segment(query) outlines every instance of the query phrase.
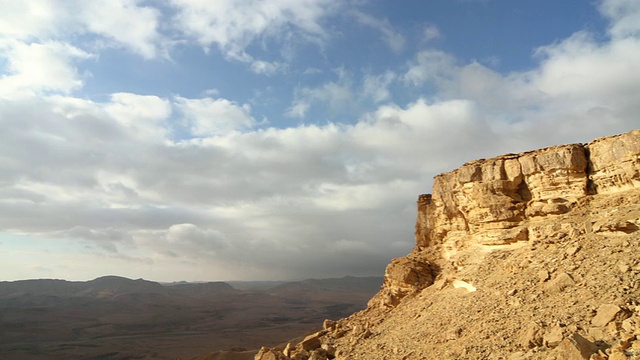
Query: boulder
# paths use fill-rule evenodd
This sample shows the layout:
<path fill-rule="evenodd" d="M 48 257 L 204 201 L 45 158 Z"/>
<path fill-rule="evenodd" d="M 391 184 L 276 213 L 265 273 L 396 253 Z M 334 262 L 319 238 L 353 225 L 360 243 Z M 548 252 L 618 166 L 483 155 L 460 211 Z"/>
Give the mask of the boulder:
<path fill-rule="evenodd" d="M 577 333 L 573 333 L 560 342 L 555 351 L 557 354 L 561 355 L 561 358 L 571 360 L 589 360 L 593 354 L 597 354 L 598 348 L 596 345 Z"/>
<path fill-rule="evenodd" d="M 313 334 L 306 336 L 299 345 L 303 350 L 310 351 L 318 348 L 321 346 L 321 342 L 320 337 L 325 333 L 321 331 L 322 332 L 317 332 Z"/>
<path fill-rule="evenodd" d="M 622 309 L 616 305 L 612 304 L 604 304 L 598 307 L 596 316 L 590 321 L 594 326 L 599 327 L 604 326 L 615 319 L 618 315 L 622 313 Z"/>

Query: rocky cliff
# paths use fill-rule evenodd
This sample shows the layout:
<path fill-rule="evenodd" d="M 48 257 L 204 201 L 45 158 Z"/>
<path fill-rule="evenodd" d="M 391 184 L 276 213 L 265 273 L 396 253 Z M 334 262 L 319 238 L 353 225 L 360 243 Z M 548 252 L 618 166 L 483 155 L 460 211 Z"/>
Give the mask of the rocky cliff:
<path fill-rule="evenodd" d="M 263 349 L 255 359 L 612 359 L 640 359 L 640 210 L 640 129 L 625 134 L 597 139 L 587 144 L 561 145 L 528 152 L 472 161 L 453 171 L 435 176 L 432 194 L 419 196 L 415 234 L 417 247 L 406 257 L 393 260 L 386 270 L 384 284 L 367 309 L 337 322 L 326 321 L 323 330 L 282 351 Z"/>

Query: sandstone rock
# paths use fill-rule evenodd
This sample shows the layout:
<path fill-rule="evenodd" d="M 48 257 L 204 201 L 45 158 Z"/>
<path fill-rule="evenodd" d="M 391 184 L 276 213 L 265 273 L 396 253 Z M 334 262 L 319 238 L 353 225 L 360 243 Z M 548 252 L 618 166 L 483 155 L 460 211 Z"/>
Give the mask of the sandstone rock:
<path fill-rule="evenodd" d="M 544 346 L 551 348 L 558 346 L 563 339 L 563 329 L 559 326 L 555 326 L 550 329 L 546 331 L 543 337 L 543 342 Z"/>
<path fill-rule="evenodd" d="M 289 358 L 292 360 L 308 360 L 310 354 L 308 351 L 304 350 L 298 350 Z"/>
<path fill-rule="evenodd" d="M 589 341 L 577 333 L 573 333 L 559 343 L 555 351 L 565 359 L 576 360 L 589 360 L 593 354 L 597 354 L 598 348 L 595 344 Z"/>
<path fill-rule="evenodd" d="M 538 225 L 531 223 L 537 217 L 564 214 L 571 210 L 576 200 L 583 198 L 590 193 L 612 193 L 640 187 L 640 129 L 624 134 L 595 140 L 587 145 L 575 144 L 556 146 L 529 152 L 505 155 L 490 159 L 484 159 L 468 162 L 458 169 L 435 177 L 432 195 L 421 195 L 418 201 L 418 214 L 416 224 L 416 241 L 418 249 L 440 247 L 442 256 L 448 260 L 462 249 L 473 244 L 498 245 L 521 241 L 539 241 L 549 238 L 559 240 L 572 233 L 583 231 L 566 224 L 556 226 Z M 615 227 L 623 231 L 635 231 L 640 228 L 639 224 L 625 222 Z"/>
<path fill-rule="evenodd" d="M 291 343 L 287 343 L 284 350 L 283 349 L 283 354 L 288 357 L 290 357 L 294 348 L 292 344 Z"/>
<path fill-rule="evenodd" d="M 550 276 L 549 272 L 546 270 L 539 270 L 537 274 L 540 282 L 544 282 L 548 280 L 549 280 Z"/>
<path fill-rule="evenodd" d="M 538 324 L 534 322 L 529 322 L 526 326 L 521 332 L 519 336 L 519 344 L 526 349 L 530 348 L 534 348 L 543 345 L 543 333 L 542 329 Z"/>
<path fill-rule="evenodd" d="M 566 255 L 571 256 L 575 255 L 581 248 L 580 246 L 572 246 L 568 248 L 567 248 L 565 252 Z"/>
<path fill-rule="evenodd" d="M 333 346 L 329 344 L 323 344 L 322 343 L 321 348 L 325 350 L 326 353 L 328 358 L 331 359 L 335 357 L 336 353 L 336 348 Z"/>
<path fill-rule="evenodd" d="M 594 185 L 595 191 L 599 194 L 606 194 L 639 187 L 640 185 L 640 140 L 640 130 L 635 130 L 624 134 L 598 139 L 593 141 L 587 145 L 590 154 L 589 165 L 590 177 Z"/>
<path fill-rule="evenodd" d="M 613 304 L 603 304 L 598 308 L 596 316 L 590 321 L 594 326 L 598 327 L 607 325 L 608 323 L 612 321 L 622 312 L 621 308 Z"/>
<path fill-rule="evenodd" d="M 319 349 L 316 349 L 312 352 L 311 353 L 308 359 L 309 360 L 327 360 L 327 354 L 325 350 L 321 348 L 317 348 Z"/>
<path fill-rule="evenodd" d="M 630 334 L 633 334 L 636 329 L 636 325 L 634 319 L 635 318 L 629 318 L 621 322 L 621 328 L 625 331 Z"/>
<path fill-rule="evenodd" d="M 609 355 L 608 360 L 627 360 L 629 359 L 624 352 L 620 352 L 616 351 L 617 352 L 613 352 Z"/>
<path fill-rule="evenodd" d="M 321 345 L 320 337 L 325 333 L 322 332 L 317 332 L 315 333 L 305 337 L 299 345 L 303 350 L 310 351 L 319 348 Z"/>
<path fill-rule="evenodd" d="M 569 274 L 563 272 L 558 275 L 546 285 L 546 289 L 551 292 L 560 292 L 569 287 L 575 285 L 575 281 L 573 279 Z"/>
<path fill-rule="evenodd" d="M 553 199 L 565 199 L 581 197 L 585 195 L 587 182 L 586 170 L 587 166 L 587 159 L 584 146 L 580 144 L 571 144 L 551 147 L 523 154 L 518 159 L 521 165 L 523 174 L 531 193 L 532 201 L 539 201 Z"/>
<path fill-rule="evenodd" d="M 595 339 L 603 339 L 608 336 L 607 332 L 605 330 L 607 329 L 604 327 L 589 327 L 587 331 L 589 336 Z"/>
<path fill-rule="evenodd" d="M 409 258 L 398 258 L 392 260 L 385 270 L 384 282 L 381 292 L 383 306 L 395 307 L 401 299 L 409 294 L 417 292 L 426 287 L 433 284 L 434 278 L 433 272 L 430 264 L 426 262 Z"/>
<path fill-rule="evenodd" d="M 254 359 L 257 360 L 288 360 L 288 357 L 287 357 L 281 352 L 279 350 L 267 348 L 268 347 L 262 347 L 259 351 L 255 356 Z"/>
<path fill-rule="evenodd" d="M 323 323 L 323 329 L 328 331 L 332 331 L 336 330 L 337 326 L 337 322 L 332 320 L 326 319 Z"/>

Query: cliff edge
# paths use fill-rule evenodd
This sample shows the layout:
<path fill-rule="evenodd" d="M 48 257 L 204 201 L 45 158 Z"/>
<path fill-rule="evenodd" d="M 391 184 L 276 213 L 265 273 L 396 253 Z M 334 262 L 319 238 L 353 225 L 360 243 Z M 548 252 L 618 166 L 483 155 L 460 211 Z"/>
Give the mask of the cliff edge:
<path fill-rule="evenodd" d="M 640 359 L 640 129 L 628 133 L 597 139 L 587 144 L 572 144 L 472 161 L 453 171 L 435 176 L 432 194 L 419 196 L 415 234 L 416 246 L 407 257 L 395 259 L 388 265 L 381 291 L 372 298 L 367 309 L 339 321 L 325 321 L 323 330 L 283 349 L 262 349 L 255 359 L 580 359 Z"/>

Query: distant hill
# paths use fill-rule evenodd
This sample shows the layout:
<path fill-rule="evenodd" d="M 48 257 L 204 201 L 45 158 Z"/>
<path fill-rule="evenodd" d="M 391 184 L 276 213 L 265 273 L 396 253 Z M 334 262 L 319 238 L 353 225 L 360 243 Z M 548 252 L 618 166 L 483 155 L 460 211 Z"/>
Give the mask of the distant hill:
<path fill-rule="evenodd" d="M 0 299 L 25 297 L 90 298 L 113 299 L 126 294 L 154 294 L 164 296 L 191 296 L 195 297 L 212 296 L 222 292 L 231 293 L 236 291 L 233 287 L 223 282 L 197 283 L 185 283 L 169 286 L 164 286 L 159 283 L 142 279 L 134 280 L 117 276 L 104 276 L 86 282 L 45 279 L 27 280 L 8 282 L 0 282 Z"/>

